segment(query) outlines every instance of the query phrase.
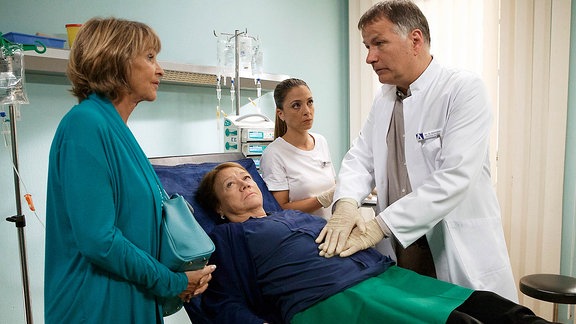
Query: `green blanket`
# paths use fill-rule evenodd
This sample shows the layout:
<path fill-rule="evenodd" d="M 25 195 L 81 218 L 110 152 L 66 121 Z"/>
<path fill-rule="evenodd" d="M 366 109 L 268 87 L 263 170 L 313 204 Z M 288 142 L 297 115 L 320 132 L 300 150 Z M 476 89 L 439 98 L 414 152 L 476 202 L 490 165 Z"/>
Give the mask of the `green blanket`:
<path fill-rule="evenodd" d="M 309 308 L 295 315 L 292 320 L 292 324 L 327 323 L 411 323 L 445 323 L 450 313 L 459 306 L 472 294 L 473 290 L 417 274 L 412 271 L 393 266 L 377 277 L 371 278 L 316 304 Z"/>

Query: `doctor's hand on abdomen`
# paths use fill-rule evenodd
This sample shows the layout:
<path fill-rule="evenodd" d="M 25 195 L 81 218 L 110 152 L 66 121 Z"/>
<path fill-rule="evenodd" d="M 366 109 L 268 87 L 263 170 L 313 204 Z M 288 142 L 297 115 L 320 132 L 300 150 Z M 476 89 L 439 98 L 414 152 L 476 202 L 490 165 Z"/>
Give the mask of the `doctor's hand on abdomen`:
<path fill-rule="evenodd" d="M 365 232 L 361 232 L 358 227 L 354 228 L 351 233 L 348 239 L 343 251 L 339 255 L 342 257 L 346 257 L 350 256 L 359 251 L 367 249 L 375 246 L 379 242 L 386 237 L 384 232 L 378 223 L 375 218 L 374 218 L 366 223 L 366 227 Z"/>
<path fill-rule="evenodd" d="M 347 240 L 355 226 L 357 226 L 360 233 L 365 233 L 365 223 L 359 209 L 358 204 L 353 198 L 340 198 L 335 204 L 333 215 L 329 220 L 316 239 L 315 242 L 320 244 L 319 247 L 320 250 L 319 255 L 329 258 L 335 255 L 339 255 L 343 250 Z"/>

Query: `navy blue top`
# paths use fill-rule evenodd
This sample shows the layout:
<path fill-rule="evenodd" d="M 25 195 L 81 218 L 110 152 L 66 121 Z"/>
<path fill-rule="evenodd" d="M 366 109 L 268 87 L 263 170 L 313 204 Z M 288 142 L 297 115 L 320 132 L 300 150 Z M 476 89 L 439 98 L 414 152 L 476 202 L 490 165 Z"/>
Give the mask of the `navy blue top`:
<path fill-rule="evenodd" d="M 395 262 L 373 249 L 361 251 L 347 258 L 336 257 L 325 258 L 318 255 L 318 246 L 314 241 L 326 223 L 323 218 L 292 210 L 286 210 L 261 218 L 252 218 L 243 223 L 228 223 L 216 226 L 211 236 L 217 248 L 210 262 L 218 266 L 208 289 L 203 295 L 203 306 L 215 323 L 274 323 L 289 322 L 295 314 L 317 303 L 366 279 L 380 274 Z"/>

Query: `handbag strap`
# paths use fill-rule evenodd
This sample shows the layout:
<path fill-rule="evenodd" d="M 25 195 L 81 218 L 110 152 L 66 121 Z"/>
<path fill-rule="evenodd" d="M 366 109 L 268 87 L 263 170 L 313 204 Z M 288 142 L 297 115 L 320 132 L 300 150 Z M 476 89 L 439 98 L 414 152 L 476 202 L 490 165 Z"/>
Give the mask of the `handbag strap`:
<path fill-rule="evenodd" d="M 157 176 L 156 177 L 158 184 L 158 188 L 160 192 L 160 194 L 162 198 L 162 202 L 164 205 L 164 202 L 170 199 L 170 198 L 166 191 L 161 184 Z"/>
<path fill-rule="evenodd" d="M 157 184 L 158 189 L 160 193 L 161 199 L 162 197 L 162 202 L 169 200 L 170 198 L 166 191 L 163 187 L 159 178 L 152 165 L 150 163 L 150 167 L 152 170 L 152 174 L 153 174 Z"/>
<path fill-rule="evenodd" d="M 160 191 L 162 198 L 163 203 L 168 200 L 170 199 L 170 198 L 164 188 L 160 185 L 158 186 L 160 187 L 158 187 Z"/>

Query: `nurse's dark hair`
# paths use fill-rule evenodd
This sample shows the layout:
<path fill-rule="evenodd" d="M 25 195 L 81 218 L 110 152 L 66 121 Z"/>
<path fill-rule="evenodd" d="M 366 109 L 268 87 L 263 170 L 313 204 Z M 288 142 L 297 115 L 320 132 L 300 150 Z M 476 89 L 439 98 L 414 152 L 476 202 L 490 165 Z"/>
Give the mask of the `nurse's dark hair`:
<path fill-rule="evenodd" d="M 244 170 L 248 172 L 243 166 L 238 163 L 234 162 L 225 162 L 218 165 L 214 168 L 206 173 L 202 179 L 196 192 L 195 198 L 202 206 L 208 210 L 213 211 L 217 211 L 220 205 L 220 201 L 217 196 L 215 189 L 215 185 L 216 179 L 219 173 L 224 170 L 230 168 L 239 168 Z M 218 223 L 222 223 L 224 220 L 219 217 L 214 220 Z M 212 213 L 208 213 L 212 215 Z"/>
<path fill-rule="evenodd" d="M 383 19 L 387 19 L 395 25 L 397 29 L 396 32 L 400 35 L 407 36 L 412 30 L 419 29 L 422 33 L 423 37 L 428 46 L 430 46 L 431 39 L 428 21 L 422 12 L 416 4 L 409 0 L 386 0 L 375 4 L 363 14 L 358 23 L 358 29 L 363 30 L 366 26 Z"/>
<path fill-rule="evenodd" d="M 295 78 L 290 78 L 280 82 L 275 88 L 274 92 L 274 96 L 275 104 L 277 109 L 283 110 L 283 105 L 286 97 L 289 91 L 293 88 L 299 86 L 306 86 L 309 90 L 309 88 L 305 81 Z M 276 114 L 275 123 L 274 138 L 280 137 L 284 135 L 287 130 L 287 126 L 285 122 L 279 118 L 278 114 Z"/>
<path fill-rule="evenodd" d="M 83 24 L 79 31 L 71 48 L 67 71 L 67 75 L 72 84 L 72 93 L 77 97 L 79 102 L 85 99 L 93 92 L 104 96 L 114 101 L 129 90 L 128 77 L 130 73 L 131 61 L 139 54 L 147 50 L 152 50 L 158 53 L 161 48 L 160 39 L 152 29 L 144 23 L 116 18 L 104 18 L 94 17 Z"/>

